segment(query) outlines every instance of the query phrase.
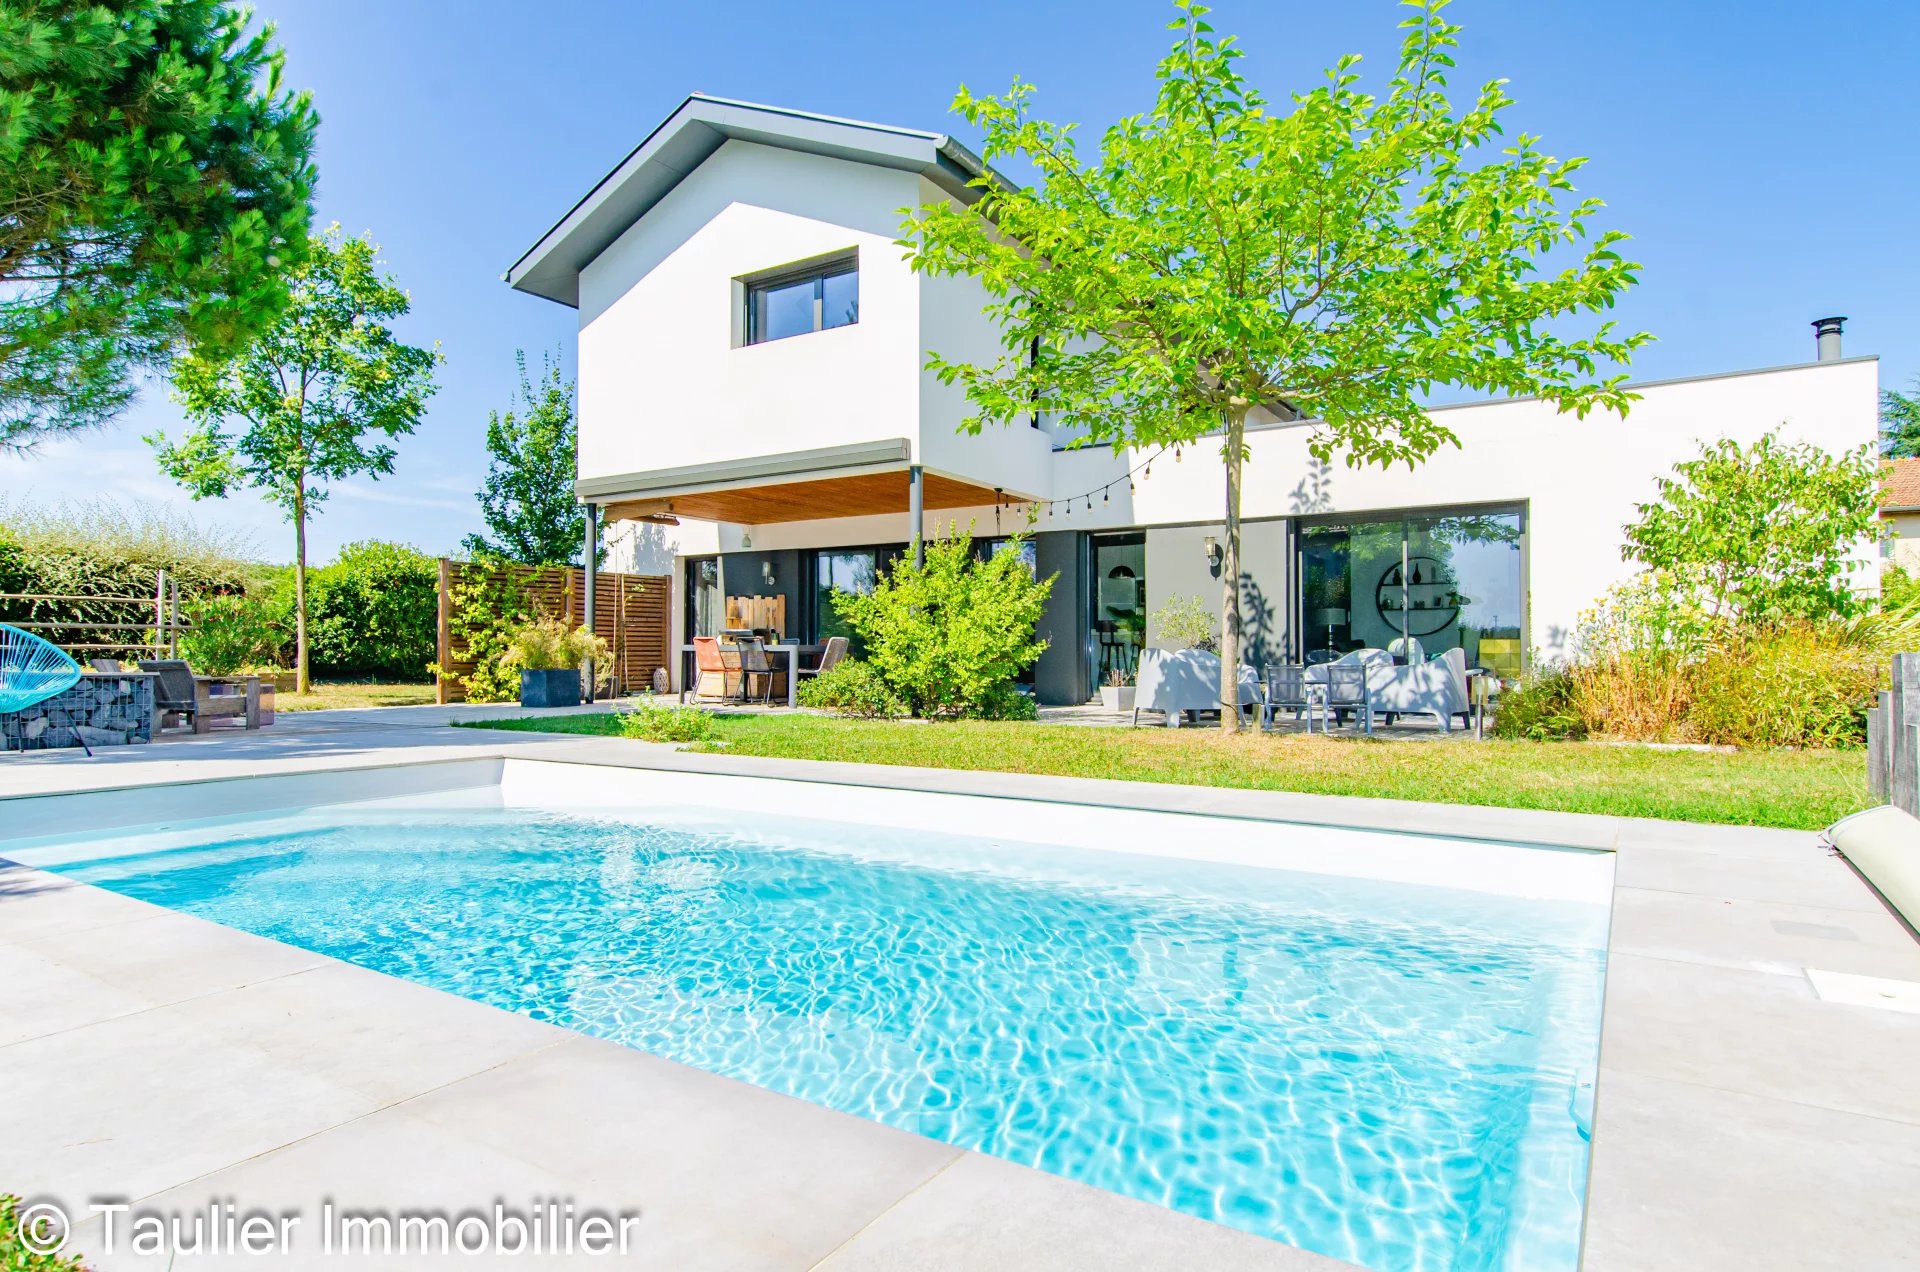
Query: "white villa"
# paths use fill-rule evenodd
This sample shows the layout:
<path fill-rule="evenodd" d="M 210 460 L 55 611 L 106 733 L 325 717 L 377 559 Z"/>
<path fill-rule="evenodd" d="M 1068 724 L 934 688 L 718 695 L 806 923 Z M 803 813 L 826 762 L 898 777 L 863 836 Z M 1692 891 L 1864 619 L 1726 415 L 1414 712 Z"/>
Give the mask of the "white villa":
<path fill-rule="evenodd" d="M 1042 627 L 1050 646 L 1033 674 L 1041 702 L 1075 704 L 1157 638 L 1149 616 L 1172 597 L 1195 596 L 1216 605 L 1223 477 L 1210 444 L 1156 456 L 1077 448 L 1048 418 L 970 438 L 957 430 L 968 404 L 924 369 L 927 351 L 991 359 L 999 346 L 971 281 L 915 276 L 896 244 L 904 207 L 965 198 L 982 161 L 947 136 L 692 95 L 508 270 L 511 286 L 579 310 L 579 497 L 609 538 L 610 568 L 671 575 L 673 639 L 716 632 L 729 597 L 781 597 L 788 637 L 811 642 L 834 626 L 830 589 L 861 587 L 907 547 L 916 510 L 929 537 L 956 521 L 984 541 L 1015 532 L 1037 506 L 1036 566 L 1058 577 Z M 1621 529 L 1670 466 L 1719 436 L 1750 440 L 1769 429 L 1840 452 L 1873 441 L 1877 427 L 1877 359 L 1841 357 L 1838 319 L 1825 319 L 1811 363 L 1642 384 L 1630 417 L 1561 415 L 1539 400 L 1493 401 L 1437 408 L 1460 441 L 1412 471 L 1322 467 L 1306 451 L 1307 424 L 1270 419 L 1254 428 L 1246 480 L 1243 594 L 1254 662 L 1309 659 L 1411 635 L 1428 653 L 1461 646 L 1470 662 L 1513 673 L 1532 651 L 1562 651 L 1580 611 L 1631 569 L 1620 557 Z"/>

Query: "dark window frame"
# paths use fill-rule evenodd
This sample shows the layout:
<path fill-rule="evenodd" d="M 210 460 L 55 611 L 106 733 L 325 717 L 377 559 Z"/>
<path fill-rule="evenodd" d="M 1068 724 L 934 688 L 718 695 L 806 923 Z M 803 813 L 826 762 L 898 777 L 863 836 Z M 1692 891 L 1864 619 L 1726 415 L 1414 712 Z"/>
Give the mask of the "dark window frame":
<path fill-rule="evenodd" d="M 823 260 L 816 260 L 801 266 L 744 279 L 744 344 L 750 346 L 859 324 L 858 278 L 859 272 L 858 253 L 854 252 Z M 757 299 L 767 292 L 786 289 L 809 281 L 812 285 L 812 328 L 782 336 L 768 336 L 761 329 Z M 829 325 L 825 321 L 824 285 L 827 280 L 850 274 L 855 278 L 855 314 L 851 321 Z"/>

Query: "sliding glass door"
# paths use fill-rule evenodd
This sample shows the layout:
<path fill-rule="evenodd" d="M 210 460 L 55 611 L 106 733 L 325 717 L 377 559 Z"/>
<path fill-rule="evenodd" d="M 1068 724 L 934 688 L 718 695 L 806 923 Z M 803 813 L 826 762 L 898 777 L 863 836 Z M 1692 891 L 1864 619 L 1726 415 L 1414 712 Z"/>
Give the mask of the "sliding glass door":
<path fill-rule="evenodd" d="M 1455 648 L 1464 649 L 1469 666 L 1485 666 L 1504 675 L 1518 675 L 1524 655 L 1524 512 L 1505 510 L 1448 512 L 1401 517 L 1318 522 L 1302 525 L 1299 536 L 1302 648 L 1308 662 L 1326 662 L 1354 649 L 1381 648 L 1411 662 Z"/>

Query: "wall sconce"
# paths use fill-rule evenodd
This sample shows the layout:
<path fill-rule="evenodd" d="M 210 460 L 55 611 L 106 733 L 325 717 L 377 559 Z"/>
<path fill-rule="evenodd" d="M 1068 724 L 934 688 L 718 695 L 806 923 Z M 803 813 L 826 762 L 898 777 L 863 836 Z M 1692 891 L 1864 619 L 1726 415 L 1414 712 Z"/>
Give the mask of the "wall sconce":
<path fill-rule="evenodd" d="M 1209 535 L 1204 538 L 1204 548 L 1209 567 L 1216 572 L 1221 568 L 1223 553 L 1220 545 L 1215 536 Z"/>
<path fill-rule="evenodd" d="M 743 531 L 741 536 L 740 545 L 742 549 L 750 549 L 752 545 L 750 531 Z"/>
<path fill-rule="evenodd" d="M 774 586 L 776 581 L 775 565 L 770 559 L 762 562 L 762 576 L 765 586 L 770 588 Z"/>

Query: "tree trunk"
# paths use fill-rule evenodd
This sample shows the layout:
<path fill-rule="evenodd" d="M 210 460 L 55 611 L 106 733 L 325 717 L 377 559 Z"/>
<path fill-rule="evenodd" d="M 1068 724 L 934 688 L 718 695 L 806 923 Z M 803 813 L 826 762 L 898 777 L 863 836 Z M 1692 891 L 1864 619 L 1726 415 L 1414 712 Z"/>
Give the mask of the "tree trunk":
<path fill-rule="evenodd" d="M 294 515 L 296 530 L 295 594 L 296 642 L 296 694 L 307 694 L 310 690 L 308 633 L 306 517 L 304 495 L 304 475 L 301 476 L 301 492 L 295 496 Z"/>
<path fill-rule="evenodd" d="M 1226 505 L 1221 579 L 1222 583 L 1221 686 L 1221 729 L 1231 735 L 1240 732 L 1239 675 L 1242 631 L 1239 589 L 1241 536 L 1241 496 L 1246 406 L 1236 403 L 1228 408 L 1224 449 L 1226 476 Z"/>

